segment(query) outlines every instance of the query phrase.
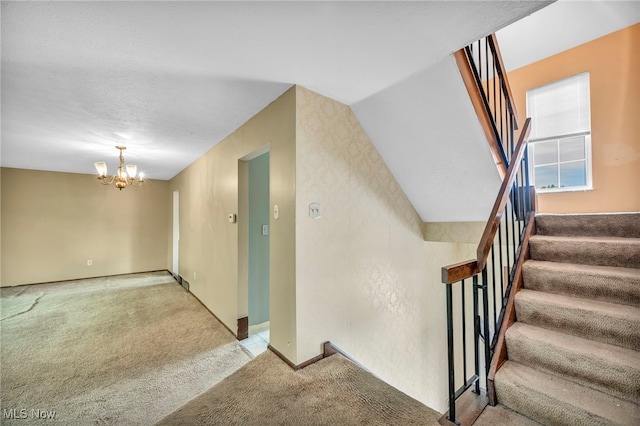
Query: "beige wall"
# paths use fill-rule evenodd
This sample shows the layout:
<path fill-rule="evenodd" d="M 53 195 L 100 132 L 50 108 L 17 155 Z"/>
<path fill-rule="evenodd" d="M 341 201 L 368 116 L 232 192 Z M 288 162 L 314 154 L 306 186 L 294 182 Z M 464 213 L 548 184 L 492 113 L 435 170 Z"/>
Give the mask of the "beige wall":
<path fill-rule="evenodd" d="M 640 211 L 640 77 L 640 23 L 511 72 L 508 76 L 520 115 L 524 117 L 526 113 L 526 90 L 586 71 L 590 73 L 592 137 L 593 191 L 538 194 L 539 211 L 554 213 Z"/>
<path fill-rule="evenodd" d="M 180 194 L 180 274 L 189 281 L 191 291 L 232 330 L 237 330 L 237 318 L 247 313 L 241 311 L 247 302 L 239 300 L 239 294 L 246 298 L 247 290 L 238 288 L 239 243 L 238 223 L 229 223 L 227 219 L 229 213 L 238 213 L 241 206 L 238 198 L 239 160 L 268 145 L 270 150 L 270 205 L 279 205 L 279 219 L 275 220 L 272 214 L 270 225 L 270 277 L 271 345 L 292 361 L 296 361 L 295 304 L 295 135 L 295 90 L 293 87 L 170 181 L 171 191 L 178 190 Z"/>
<path fill-rule="evenodd" d="M 2 191 L 2 174 L 3 168 L 0 168 L 0 287 L 2 286 L 3 278 L 2 280 L 3 274 L 2 276 L 3 271 L 2 264 L 2 225 L 1 227 L 2 221 L 2 195 L 1 197 Z"/>
<path fill-rule="evenodd" d="M 319 354 L 321 342 L 330 340 L 382 379 L 435 409 L 444 410 L 447 394 L 445 288 L 440 282 L 440 268 L 445 265 L 474 257 L 476 244 L 429 242 L 423 240 L 421 220 L 353 114 L 349 107 L 298 86 L 297 93 L 296 199 L 296 282 L 298 363 Z M 308 216 L 309 203 L 321 204 L 321 218 L 314 220 Z"/>
<path fill-rule="evenodd" d="M 425 222 L 421 225 L 425 241 L 449 242 L 470 243 L 478 243 L 486 226 L 486 222 Z"/>
<path fill-rule="evenodd" d="M 113 186 L 101 186 L 92 175 L 51 172 L 3 168 L 1 186 L 2 286 L 8 286 L 165 269 L 171 201 L 168 182 L 150 180 L 143 187 L 118 190 Z M 92 266 L 86 266 L 89 259 L 93 261 Z"/>

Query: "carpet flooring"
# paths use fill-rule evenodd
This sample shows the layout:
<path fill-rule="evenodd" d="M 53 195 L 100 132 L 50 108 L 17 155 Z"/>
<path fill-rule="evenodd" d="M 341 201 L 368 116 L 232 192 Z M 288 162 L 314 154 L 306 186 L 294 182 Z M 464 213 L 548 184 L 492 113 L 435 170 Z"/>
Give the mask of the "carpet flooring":
<path fill-rule="evenodd" d="M 639 425 L 640 419 L 640 213 L 619 214 L 536 215 L 536 235 L 531 237 L 529 244 L 531 259 L 525 262 L 523 270 L 523 289 L 514 296 L 517 321 L 506 332 L 506 344 L 508 359 L 497 372 L 494 381 L 499 408 L 489 410 L 480 416 L 478 424 L 489 424 L 501 414 L 508 413 L 500 424 L 521 424 L 523 419 L 515 413 L 545 425 Z"/>
<path fill-rule="evenodd" d="M 220 383 L 161 421 L 160 425 L 374 425 L 438 425 L 439 413 L 427 407 L 366 372 L 341 355 L 334 355 L 295 372 L 271 352 L 267 351 L 260 355 Z"/>
<path fill-rule="evenodd" d="M 300 371 L 294 371 L 269 350 L 253 360 L 227 330 L 167 273 L 152 273 L 0 289 L 0 425 L 56 424 L 71 425 L 281 425 L 436 425 L 440 414 L 383 382 L 340 355 L 328 357 Z"/>
<path fill-rule="evenodd" d="M 251 359 L 231 334 L 195 299 L 164 272 L 0 289 L 0 423 L 8 425 L 42 424 L 41 416 L 55 411 L 53 419 L 46 422 L 68 425 L 144 425 L 153 424 L 232 373 Z"/>

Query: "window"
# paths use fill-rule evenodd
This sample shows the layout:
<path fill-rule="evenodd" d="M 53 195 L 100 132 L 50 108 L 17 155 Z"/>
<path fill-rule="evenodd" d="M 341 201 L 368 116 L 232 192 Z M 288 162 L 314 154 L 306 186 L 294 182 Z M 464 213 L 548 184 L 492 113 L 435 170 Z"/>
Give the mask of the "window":
<path fill-rule="evenodd" d="M 532 119 L 529 143 L 530 177 L 533 184 L 539 192 L 548 192 L 591 189 L 591 143 L 589 73 L 585 72 L 532 90 L 527 91 L 527 115 Z"/>

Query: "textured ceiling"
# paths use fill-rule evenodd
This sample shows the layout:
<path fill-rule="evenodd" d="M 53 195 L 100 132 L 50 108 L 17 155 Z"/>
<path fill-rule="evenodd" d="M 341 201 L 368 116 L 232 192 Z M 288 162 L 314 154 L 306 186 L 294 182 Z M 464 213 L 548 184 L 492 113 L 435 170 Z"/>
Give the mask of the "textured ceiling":
<path fill-rule="evenodd" d="M 338 2 L 2 2 L 2 117 L 0 161 L 2 166 L 94 174 L 93 161 L 106 160 L 112 171 L 117 158 L 116 144 L 127 144 L 126 158 L 154 179 L 170 179 L 295 83 L 350 105 L 424 221 L 485 220 L 486 203 L 494 194 L 498 176 L 470 111 L 468 100 L 447 57 L 453 51 L 482 36 L 518 21 L 497 33 L 507 68 L 514 69 L 640 21 L 640 2 L 586 1 L 560 1 L 519 21 L 548 3 L 544 2 Z"/>
<path fill-rule="evenodd" d="M 537 12 L 520 20 L 497 32 L 498 38 L 506 69 L 510 71 L 561 52 L 613 32 L 640 22 L 640 1 L 572 1 L 560 0 Z"/>
<path fill-rule="evenodd" d="M 124 157 L 154 179 L 170 179 L 295 83 L 351 105 L 425 70 L 468 42 L 513 22 L 543 5 L 537 2 L 431 2 L 84 2 L 2 2 L 2 166 L 94 174 L 93 161 L 107 160 L 112 172 L 118 152 L 112 146 L 123 143 L 129 147 Z M 397 105 L 399 114 L 406 106 Z"/>

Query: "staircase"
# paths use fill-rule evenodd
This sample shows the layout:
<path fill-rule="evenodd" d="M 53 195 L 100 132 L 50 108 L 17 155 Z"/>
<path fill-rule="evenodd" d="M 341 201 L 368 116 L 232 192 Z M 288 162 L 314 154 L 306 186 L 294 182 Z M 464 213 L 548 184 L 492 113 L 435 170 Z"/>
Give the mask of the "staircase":
<path fill-rule="evenodd" d="M 640 213 L 619 214 L 536 215 L 536 234 L 529 239 L 530 258 L 523 265 L 523 289 L 515 295 L 515 311 L 517 320 L 506 332 L 507 360 L 495 375 L 495 388 L 498 403 L 544 425 L 640 425 Z"/>

